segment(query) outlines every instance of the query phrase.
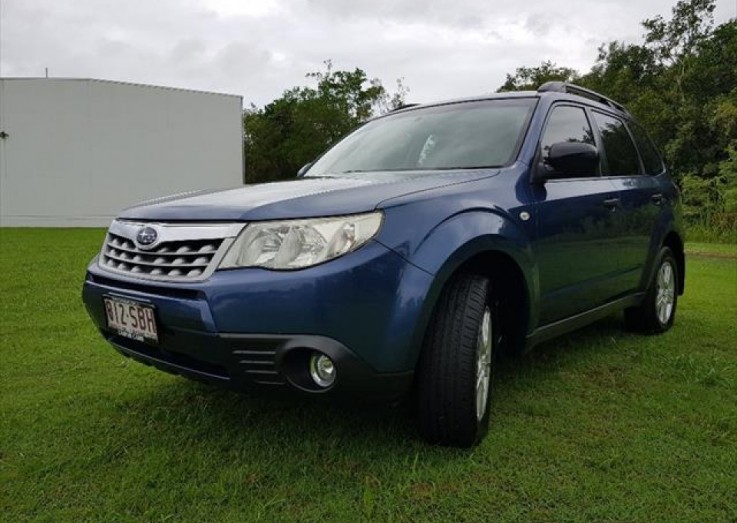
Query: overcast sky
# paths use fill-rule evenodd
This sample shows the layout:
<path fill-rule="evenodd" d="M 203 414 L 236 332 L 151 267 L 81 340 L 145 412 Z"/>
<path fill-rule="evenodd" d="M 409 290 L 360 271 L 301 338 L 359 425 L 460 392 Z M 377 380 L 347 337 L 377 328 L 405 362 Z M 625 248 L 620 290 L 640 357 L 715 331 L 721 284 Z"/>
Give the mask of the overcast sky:
<path fill-rule="evenodd" d="M 494 91 L 516 67 L 537 65 L 544 59 L 585 71 L 593 64 L 600 43 L 615 39 L 638 43 L 643 33 L 639 21 L 660 14 L 668 17 L 675 0 L 568 0 L 564 3 L 539 0 L 492 1 L 466 0 L 7 0 L 0 0 L 0 76 L 43 76 L 47 66 L 50 76 L 99 78 L 239 94 L 259 106 L 269 102 L 294 85 L 306 85 L 305 73 L 323 69 L 322 62 L 330 57 L 337 69 L 361 68 L 391 88 L 400 77 L 411 90 L 407 101 L 423 102 Z M 717 0 L 716 23 L 737 16 L 737 0 Z"/>

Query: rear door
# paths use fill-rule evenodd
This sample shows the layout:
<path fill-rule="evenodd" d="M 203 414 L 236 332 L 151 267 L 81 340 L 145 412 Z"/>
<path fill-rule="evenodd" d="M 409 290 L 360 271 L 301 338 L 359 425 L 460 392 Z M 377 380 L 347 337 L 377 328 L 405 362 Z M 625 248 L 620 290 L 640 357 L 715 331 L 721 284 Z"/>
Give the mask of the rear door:
<path fill-rule="evenodd" d="M 537 223 L 534 247 L 539 265 L 539 280 L 541 299 L 539 326 L 583 312 L 608 301 L 618 290 L 611 284 L 618 271 L 617 255 L 618 245 L 612 241 L 614 218 L 619 201 L 617 192 L 609 178 L 602 177 L 598 169 L 585 176 L 575 176 L 552 179 L 532 187 Z M 560 142 L 581 142 L 595 145 L 595 135 L 585 109 L 574 104 L 554 104 L 549 113 L 541 136 L 539 155 L 543 160 L 552 144 Z"/>
<path fill-rule="evenodd" d="M 622 293 L 630 292 L 640 287 L 642 275 L 665 195 L 659 190 L 657 179 L 647 174 L 646 169 L 662 172 L 663 164 L 651 143 L 647 141 L 651 148 L 646 152 L 641 143 L 642 161 L 638 153 L 633 138 L 622 119 L 613 115 L 593 110 L 593 119 L 603 147 L 602 170 L 604 175 L 608 177 L 619 193 L 621 201 L 621 208 L 616 216 L 616 235 L 619 246 L 618 253 L 619 274 L 617 278 L 617 284 Z M 634 125 L 629 128 L 635 130 Z"/>

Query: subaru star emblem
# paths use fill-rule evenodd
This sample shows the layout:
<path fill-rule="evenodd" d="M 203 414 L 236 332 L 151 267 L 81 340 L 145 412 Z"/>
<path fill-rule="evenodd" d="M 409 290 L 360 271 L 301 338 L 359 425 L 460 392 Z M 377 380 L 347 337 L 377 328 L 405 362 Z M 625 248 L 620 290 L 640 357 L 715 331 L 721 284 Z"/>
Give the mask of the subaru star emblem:
<path fill-rule="evenodd" d="M 142 249 L 150 248 L 155 244 L 158 238 L 158 233 L 153 227 L 147 226 L 139 230 L 136 236 L 136 241 Z"/>

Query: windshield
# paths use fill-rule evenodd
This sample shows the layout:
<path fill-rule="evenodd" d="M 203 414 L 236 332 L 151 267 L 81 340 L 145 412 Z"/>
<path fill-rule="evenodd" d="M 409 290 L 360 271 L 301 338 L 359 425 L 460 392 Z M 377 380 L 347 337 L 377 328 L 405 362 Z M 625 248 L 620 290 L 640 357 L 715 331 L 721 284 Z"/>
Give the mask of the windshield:
<path fill-rule="evenodd" d="M 410 170 L 460 169 L 503 166 L 513 160 L 527 122 L 536 102 L 536 98 L 520 98 L 457 103 L 408 111 L 373 120 L 350 134 L 321 157 L 309 170 L 307 176 L 319 176 L 355 172 Z"/>

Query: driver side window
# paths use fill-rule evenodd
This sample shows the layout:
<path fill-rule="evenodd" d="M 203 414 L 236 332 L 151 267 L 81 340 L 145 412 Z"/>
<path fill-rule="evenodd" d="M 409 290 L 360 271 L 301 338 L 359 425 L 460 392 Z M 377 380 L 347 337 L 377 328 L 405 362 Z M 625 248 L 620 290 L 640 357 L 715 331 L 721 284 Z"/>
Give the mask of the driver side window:
<path fill-rule="evenodd" d="M 561 142 L 577 142 L 595 145 L 592 128 L 589 123 L 584 110 L 580 107 L 566 106 L 557 106 L 552 111 L 548 119 L 541 141 L 541 146 L 542 158 L 546 159 L 549 153 L 550 148 L 553 144 Z"/>

